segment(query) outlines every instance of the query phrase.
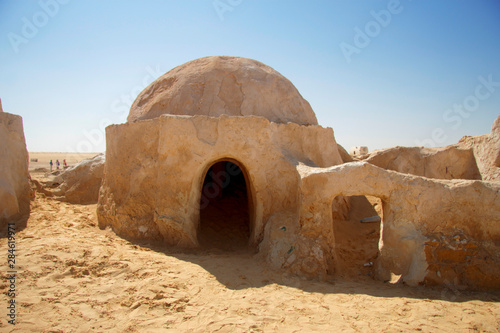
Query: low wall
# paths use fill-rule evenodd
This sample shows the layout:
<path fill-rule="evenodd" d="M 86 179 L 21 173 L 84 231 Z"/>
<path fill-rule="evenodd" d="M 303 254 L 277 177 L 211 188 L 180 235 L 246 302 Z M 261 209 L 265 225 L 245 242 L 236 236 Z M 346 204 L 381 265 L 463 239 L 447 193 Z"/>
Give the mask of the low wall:
<path fill-rule="evenodd" d="M 0 227 L 5 231 L 7 223 L 19 220 L 20 218 L 29 214 L 32 192 L 29 181 L 28 166 L 28 157 L 23 128 L 22 117 L 4 112 L 0 112 L 0 204 Z"/>
<path fill-rule="evenodd" d="M 379 251 L 376 267 L 378 278 L 384 281 L 399 276 L 400 280 L 411 285 L 424 284 L 451 284 L 472 288 L 500 288 L 500 196 L 500 183 L 469 180 L 437 180 L 404 174 L 382 169 L 365 162 L 354 162 L 328 168 L 313 168 L 306 166 L 298 166 L 301 177 L 302 204 L 300 218 L 300 234 L 316 240 L 318 249 L 324 255 L 315 257 L 315 264 L 326 272 L 334 259 L 331 240 L 322 235 L 332 234 L 331 202 L 338 195 L 369 195 L 381 198 L 383 203 L 383 218 Z M 298 260 L 294 271 L 304 270 L 303 261 Z M 310 256 L 310 248 L 301 254 L 304 258 Z"/>

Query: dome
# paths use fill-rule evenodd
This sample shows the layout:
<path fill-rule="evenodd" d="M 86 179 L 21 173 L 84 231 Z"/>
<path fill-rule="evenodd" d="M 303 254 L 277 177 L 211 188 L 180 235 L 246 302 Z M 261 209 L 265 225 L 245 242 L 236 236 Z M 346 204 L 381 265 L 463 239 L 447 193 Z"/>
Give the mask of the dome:
<path fill-rule="evenodd" d="M 156 118 L 164 114 L 179 115 L 201 115 L 217 117 L 223 114 L 233 116 L 259 116 L 264 117 L 273 122 L 282 123 L 292 122 L 303 125 L 317 125 L 317 119 L 310 105 L 300 94 L 291 82 L 275 70 L 255 60 L 239 57 L 213 56 L 198 59 L 188 62 L 171 70 L 157 79 L 141 92 L 132 105 L 127 122 Z"/>

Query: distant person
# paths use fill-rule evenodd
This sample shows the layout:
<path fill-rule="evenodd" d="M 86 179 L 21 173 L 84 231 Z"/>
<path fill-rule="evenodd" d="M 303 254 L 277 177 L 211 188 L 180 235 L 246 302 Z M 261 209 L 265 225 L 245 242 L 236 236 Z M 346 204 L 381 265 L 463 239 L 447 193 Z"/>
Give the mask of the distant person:
<path fill-rule="evenodd" d="M 63 166 L 65 170 L 68 166 L 66 161 L 64 158 L 63 162 Z"/>
<path fill-rule="evenodd" d="M 56 167 L 58 171 L 60 168 L 60 164 L 59 160 L 56 160 Z"/>
<path fill-rule="evenodd" d="M 50 163 L 50 170 L 52 173 L 53 166 L 53 162 L 51 159 L 49 165 Z"/>

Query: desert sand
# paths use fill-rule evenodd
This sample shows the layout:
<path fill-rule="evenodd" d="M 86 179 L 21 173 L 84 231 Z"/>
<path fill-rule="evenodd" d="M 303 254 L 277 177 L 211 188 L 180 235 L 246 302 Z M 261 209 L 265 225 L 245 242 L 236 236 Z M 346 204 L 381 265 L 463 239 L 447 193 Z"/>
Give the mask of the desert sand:
<path fill-rule="evenodd" d="M 42 168 L 49 170 L 51 169 L 49 163 L 51 159 L 54 163 L 53 170 L 56 170 L 56 160 L 59 160 L 61 164 L 61 168 L 62 170 L 63 160 L 66 159 L 66 161 L 69 166 L 77 164 L 81 160 L 94 157 L 100 153 L 75 153 L 53 152 L 29 152 L 29 168 L 30 172 L 32 172 L 39 168 L 39 172 L 43 172 Z M 39 160 L 36 162 L 30 161 L 33 159 Z"/>
<path fill-rule="evenodd" d="M 453 288 L 424 288 L 378 282 L 370 278 L 369 269 L 354 257 L 362 251 L 373 251 L 373 242 L 366 248 L 366 242 L 344 239 L 339 246 L 345 246 L 345 260 L 353 259 L 359 269 L 349 276 L 332 278 L 326 282 L 311 281 L 270 270 L 250 252 L 233 253 L 203 250 L 183 251 L 152 244 L 133 244 L 119 237 L 110 230 L 100 230 L 97 226 L 96 205 L 76 205 L 47 198 L 37 192 L 26 229 L 16 231 L 17 267 L 18 273 L 16 283 L 17 325 L 8 324 L 5 309 L 0 319 L 0 332 L 161 332 L 167 330 L 186 332 L 365 332 L 369 331 L 388 332 L 498 332 L 500 325 L 500 294 L 496 292 L 480 292 L 460 291 Z M 8 304 L 6 276 L 2 270 L 1 303 Z M 359 233 L 377 239 L 373 234 L 374 224 L 365 224 Z M 348 230 L 356 229 L 354 216 L 352 222 L 346 221 L 339 227 Z M 0 248 L 7 249 L 7 238 L 0 238 Z"/>

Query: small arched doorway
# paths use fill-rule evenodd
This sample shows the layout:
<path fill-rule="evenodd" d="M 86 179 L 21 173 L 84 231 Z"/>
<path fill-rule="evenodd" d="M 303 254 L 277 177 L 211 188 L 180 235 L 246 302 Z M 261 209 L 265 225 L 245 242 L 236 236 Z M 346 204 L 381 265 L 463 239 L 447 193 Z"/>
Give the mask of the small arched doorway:
<path fill-rule="evenodd" d="M 251 199 L 247 177 L 245 170 L 238 165 L 236 161 L 223 160 L 215 163 L 206 172 L 201 191 L 200 206 L 200 220 L 198 232 L 198 241 L 203 248 L 230 251 L 240 250 L 248 248 L 250 235 L 250 216 L 249 212 Z"/>

